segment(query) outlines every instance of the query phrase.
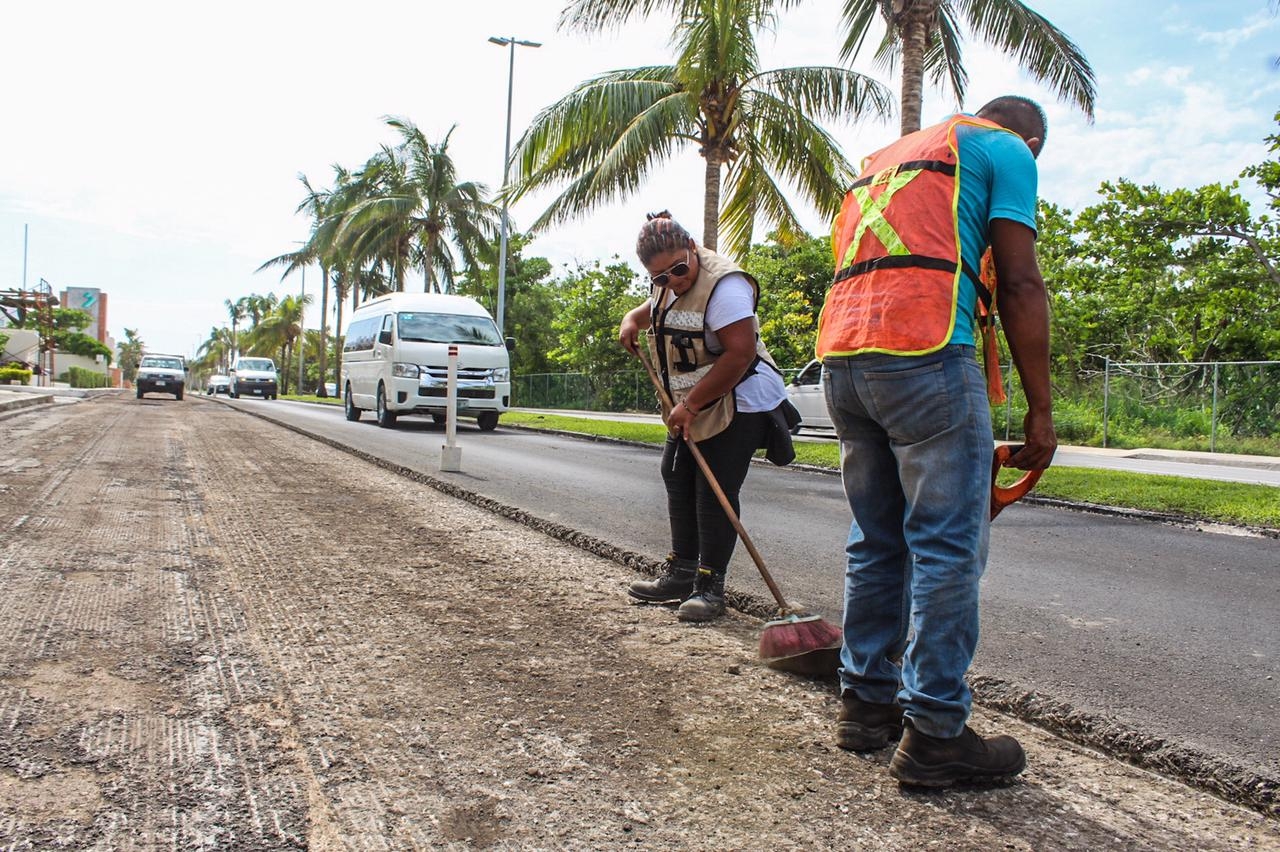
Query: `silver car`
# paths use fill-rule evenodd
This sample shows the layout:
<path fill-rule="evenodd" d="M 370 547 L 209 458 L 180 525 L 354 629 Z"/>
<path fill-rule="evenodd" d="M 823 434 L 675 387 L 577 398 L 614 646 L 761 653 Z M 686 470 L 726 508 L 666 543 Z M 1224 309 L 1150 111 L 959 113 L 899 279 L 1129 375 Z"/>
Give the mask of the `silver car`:
<path fill-rule="evenodd" d="M 797 434 L 803 429 L 835 431 L 826 406 L 825 393 L 821 382 L 823 367 L 820 360 L 811 360 L 791 381 L 786 388 L 789 400 L 800 412 L 802 419 L 801 423 L 792 428 L 792 433 Z"/>

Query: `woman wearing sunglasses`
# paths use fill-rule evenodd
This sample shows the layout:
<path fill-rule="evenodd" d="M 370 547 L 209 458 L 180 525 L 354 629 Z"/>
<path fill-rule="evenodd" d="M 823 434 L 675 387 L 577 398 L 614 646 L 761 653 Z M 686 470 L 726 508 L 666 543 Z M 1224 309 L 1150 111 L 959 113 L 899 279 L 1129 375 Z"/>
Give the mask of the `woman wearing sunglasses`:
<path fill-rule="evenodd" d="M 787 399 L 782 377 L 759 337 L 756 310 L 760 289 L 755 279 L 727 258 L 696 244 L 687 231 L 665 212 L 650 215 L 637 240 L 637 256 L 649 274 L 651 297 L 625 315 L 618 334 L 621 345 L 637 356 L 643 330 L 660 379 L 675 407 L 662 413 L 669 432 L 660 466 L 667 494 L 672 548 L 660 577 L 631 583 L 628 594 L 642 601 L 660 603 L 681 601 L 677 616 L 683 621 L 707 621 L 724 614 L 725 575 L 738 538 L 735 529 L 683 441 L 694 440 L 736 513 L 740 511 L 738 495 L 756 450 L 766 445 L 773 411 Z"/>

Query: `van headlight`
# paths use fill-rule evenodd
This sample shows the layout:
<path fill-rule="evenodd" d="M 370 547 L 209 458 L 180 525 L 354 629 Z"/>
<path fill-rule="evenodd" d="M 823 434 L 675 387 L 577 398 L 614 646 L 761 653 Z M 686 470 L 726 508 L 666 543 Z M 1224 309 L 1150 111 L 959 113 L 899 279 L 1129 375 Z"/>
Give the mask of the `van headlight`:
<path fill-rule="evenodd" d="M 415 364 L 394 362 L 392 365 L 392 376 L 402 378 L 418 378 L 420 371 L 419 366 Z"/>
<path fill-rule="evenodd" d="M 506 368 L 494 368 L 492 375 L 493 382 L 505 382 L 509 381 L 510 373 L 510 367 Z"/>

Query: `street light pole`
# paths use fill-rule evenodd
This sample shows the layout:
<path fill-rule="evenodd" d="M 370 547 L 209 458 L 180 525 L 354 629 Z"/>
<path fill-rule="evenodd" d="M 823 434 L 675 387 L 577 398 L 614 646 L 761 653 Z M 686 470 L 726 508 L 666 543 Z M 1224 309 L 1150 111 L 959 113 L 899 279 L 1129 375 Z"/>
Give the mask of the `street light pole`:
<path fill-rule="evenodd" d="M 512 37 L 488 37 L 490 42 L 500 46 L 509 46 L 509 73 L 502 193 L 501 229 L 496 318 L 500 334 L 505 336 L 504 318 L 505 310 L 505 286 L 509 225 L 507 191 L 509 176 L 511 127 L 515 49 L 516 45 L 536 48 L 540 47 L 541 43 L 517 39 Z"/>
<path fill-rule="evenodd" d="M 305 265 L 301 270 L 301 306 L 300 331 L 298 347 L 298 384 L 295 393 L 302 394 L 303 390 L 304 372 L 303 365 L 305 354 Z"/>

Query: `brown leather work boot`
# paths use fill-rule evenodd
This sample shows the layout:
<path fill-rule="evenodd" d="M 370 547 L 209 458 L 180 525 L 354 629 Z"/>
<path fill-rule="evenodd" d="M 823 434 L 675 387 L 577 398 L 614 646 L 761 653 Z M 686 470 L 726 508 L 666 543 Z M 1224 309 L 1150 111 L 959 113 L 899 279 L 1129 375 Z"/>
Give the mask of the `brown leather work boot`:
<path fill-rule="evenodd" d="M 697 564 L 695 560 L 677 558 L 674 554 L 669 554 L 664 564 L 664 573 L 653 580 L 638 580 L 631 583 L 627 591 L 633 598 L 650 603 L 660 603 L 684 601 L 693 591 L 697 575 Z"/>
<path fill-rule="evenodd" d="M 1008 780 L 1025 770 L 1025 752 L 1015 738 L 1005 735 L 983 738 L 967 726 L 957 738 L 937 738 L 924 734 L 914 728 L 908 718 L 905 723 L 902 739 L 890 763 L 889 774 L 904 785 L 927 787 L 946 787 L 958 782 L 992 782 Z"/>
<path fill-rule="evenodd" d="M 903 709 L 895 703 L 885 704 L 862 701 L 852 691 L 846 690 L 841 695 L 842 706 L 837 719 L 836 743 L 840 748 L 853 751 L 868 751 L 883 748 L 892 743 L 896 743 L 902 734 L 903 722 Z"/>

